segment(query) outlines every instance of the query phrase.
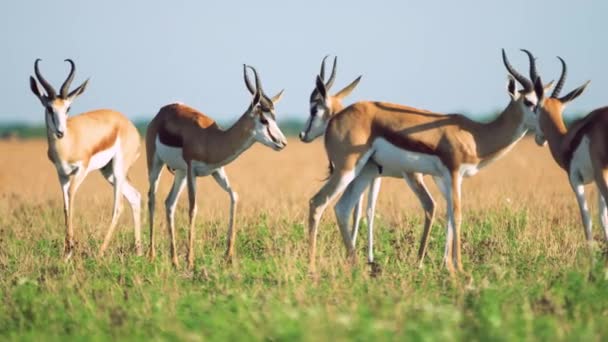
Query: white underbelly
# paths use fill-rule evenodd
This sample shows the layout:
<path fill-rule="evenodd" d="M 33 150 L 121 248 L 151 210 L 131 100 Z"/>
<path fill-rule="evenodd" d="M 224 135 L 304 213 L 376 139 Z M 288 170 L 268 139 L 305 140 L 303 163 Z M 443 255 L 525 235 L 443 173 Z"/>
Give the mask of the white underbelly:
<path fill-rule="evenodd" d="M 578 146 L 573 153 L 570 163 L 570 175 L 576 176 L 585 184 L 592 182 L 594 179 L 593 169 L 592 165 L 591 158 L 589 151 L 589 146 L 590 142 L 588 137 L 584 136 Z"/>
<path fill-rule="evenodd" d="M 108 149 L 99 152 L 94 155 L 90 158 L 89 163 L 87 169 L 89 171 L 96 170 L 102 168 L 108 164 L 118 153 L 120 149 L 120 139 L 116 139 L 116 141 L 113 146 Z"/>
<path fill-rule="evenodd" d="M 392 144 L 383 138 L 379 138 L 374 141 L 373 146 L 374 149 L 373 160 L 382 167 L 383 175 L 399 177 L 405 172 L 417 172 L 431 175 L 440 176 L 447 172 L 446 168 L 437 156 L 406 150 L 398 147 Z"/>
<path fill-rule="evenodd" d="M 155 144 L 156 144 L 156 153 L 165 164 L 172 169 L 187 171 L 187 164 L 183 157 L 183 152 L 182 148 L 169 146 L 161 143 L 157 136 Z M 215 171 L 217 167 L 213 165 L 209 165 L 200 161 L 194 161 L 192 162 L 194 170 L 196 176 L 204 176 L 209 175 Z"/>

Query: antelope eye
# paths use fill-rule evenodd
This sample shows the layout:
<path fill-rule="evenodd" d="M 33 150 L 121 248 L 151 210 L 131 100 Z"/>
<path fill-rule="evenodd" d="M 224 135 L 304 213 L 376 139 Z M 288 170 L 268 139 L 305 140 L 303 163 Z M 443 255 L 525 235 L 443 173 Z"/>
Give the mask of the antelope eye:
<path fill-rule="evenodd" d="M 524 99 L 524 104 L 529 107 L 532 107 L 533 105 L 533 103 L 527 99 Z"/>
<path fill-rule="evenodd" d="M 261 123 L 265 125 L 269 124 L 268 123 L 268 120 L 266 118 L 262 117 L 261 116 L 260 121 Z"/>

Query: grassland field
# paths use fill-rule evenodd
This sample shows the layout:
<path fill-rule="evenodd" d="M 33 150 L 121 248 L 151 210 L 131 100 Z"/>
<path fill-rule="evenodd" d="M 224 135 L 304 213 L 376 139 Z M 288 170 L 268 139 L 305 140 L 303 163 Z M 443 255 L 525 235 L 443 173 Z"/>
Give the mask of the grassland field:
<path fill-rule="evenodd" d="M 506 156 L 463 183 L 463 260 L 468 276 L 451 280 L 442 264 L 446 205 L 431 180 L 426 180 L 439 207 L 423 269 L 416 268 L 416 255 L 423 222 L 422 209 L 403 180 L 384 179 L 376 213 L 376 260 L 382 271 L 373 275 L 365 262 L 365 223 L 358 242 L 358 264 L 353 267 L 347 262 L 331 205 L 325 213 L 319 230 L 318 279 L 308 277 L 306 223 L 309 199 L 321 186 L 328 167 L 322 143 L 303 144 L 293 138 L 281 153 L 257 144 L 225 169 L 240 199 L 237 215 L 237 257 L 231 265 L 223 261 L 230 199 L 211 178 L 199 179 L 195 270 L 173 269 L 168 256 L 168 241 L 162 200 L 157 200 L 157 261 L 134 255 L 132 223 L 127 205 L 106 257 L 95 257 L 110 220 L 112 189 L 98 173 L 90 174 L 76 195 L 75 214 L 76 253 L 69 263 L 62 260 L 64 233 L 62 201 L 55 169 L 46 157 L 46 140 L 0 141 L 0 340 L 267 340 L 272 341 L 369 340 L 471 340 L 475 341 L 552 340 L 600 341 L 608 339 L 608 274 L 605 267 L 608 248 L 598 221 L 595 188 L 587 189 L 594 216 L 595 247 L 590 251 L 586 245 L 576 202 L 565 173 L 556 166 L 547 149 L 538 147 L 527 137 Z M 146 195 L 148 189 L 144 153 L 129 175 L 142 197 L 144 244 L 149 241 Z M 180 259 L 185 262 L 187 230 L 187 194 L 183 192 L 176 217 Z M 164 171 L 158 197 L 164 200 L 173 177 Z"/>

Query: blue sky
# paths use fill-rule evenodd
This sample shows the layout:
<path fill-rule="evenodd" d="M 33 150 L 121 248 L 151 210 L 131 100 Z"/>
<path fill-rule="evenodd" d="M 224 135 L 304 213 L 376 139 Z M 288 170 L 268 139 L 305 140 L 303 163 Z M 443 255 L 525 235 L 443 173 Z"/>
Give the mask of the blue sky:
<path fill-rule="evenodd" d="M 604 23 L 608 8 L 607 1 L 469 1 L 216 1 L 41 1 L 3 1 L 0 7 L 0 40 L 3 50 L 0 66 L 0 91 L 3 105 L 0 111 L 0 122 L 43 123 L 43 109 L 29 90 L 28 80 L 36 58 L 42 58 L 41 70 L 58 89 L 69 68 L 64 58 L 73 58 L 77 65 L 76 85 L 91 76 L 89 88 L 73 106 L 72 114 L 98 108 L 115 108 L 133 119 L 150 119 L 163 104 L 178 101 L 188 104 L 221 121 L 232 121 L 244 111 L 250 99 L 242 80 L 242 63 L 249 63 L 260 71 L 265 91 L 271 95 L 283 88 L 287 89 L 283 100 L 277 107 L 278 117 L 305 118 L 308 111 L 308 98 L 324 54 L 338 54 L 338 76 L 335 87 L 340 88 L 362 73 L 363 80 L 347 101 L 382 100 L 443 112 L 487 113 L 504 107 L 508 99 L 505 91 L 506 73 L 500 58 L 500 48 L 506 48 L 513 64 L 524 73 L 528 63 L 518 48 L 528 48 L 538 57 L 539 69 L 545 80 L 559 77 L 559 64 L 555 56 L 560 54 L 569 64 L 569 77 L 564 90 L 568 91 L 589 79 L 593 80 L 586 93 L 569 107 L 569 112 L 587 111 L 608 104 L 608 39 Z"/>

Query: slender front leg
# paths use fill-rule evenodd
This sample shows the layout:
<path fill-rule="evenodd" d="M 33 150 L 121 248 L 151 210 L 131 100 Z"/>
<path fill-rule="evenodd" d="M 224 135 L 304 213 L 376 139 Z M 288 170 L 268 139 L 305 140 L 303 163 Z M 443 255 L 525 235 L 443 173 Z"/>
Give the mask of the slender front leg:
<path fill-rule="evenodd" d="M 72 177 L 59 175 L 59 179 L 62 191 L 63 200 L 64 208 L 64 217 L 66 232 L 64 244 L 64 259 L 69 260 L 72 255 L 74 246 L 73 235 L 73 229 L 71 219 L 71 202 L 69 189 L 72 181 Z"/>
<path fill-rule="evenodd" d="M 423 175 L 419 173 L 405 173 L 404 177 L 411 189 L 412 189 L 422 205 L 425 212 L 425 220 L 423 234 L 422 233 L 418 254 L 418 267 L 421 268 L 423 264 L 424 259 L 428 245 L 429 237 L 434 219 L 436 205 L 430 193 L 424 183 Z"/>
<path fill-rule="evenodd" d="M 235 218 L 238 200 L 238 194 L 234 191 L 232 189 L 226 174 L 224 168 L 222 167 L 212 174 L 215 180 L 220 186 L 224 190 L 229 194 L 230 198 L 230 218 L 227 236 L 227 248 L 225 253 L 225 257 L 227 261 L 231 261 L 234 255 L 234 245 L 236 237 Z"/>
<path fill-rule="evenodd" d="M 165 201 L 166 217 L 168 225 L 168 229 L 170 237 L 170 247 L 172 262 L 175 267 L 178 267 L 179 264 L 176 251 L 175 230 L 174 215 L 175 217 L 175 210 L 178 198 L 184 187 L 186 183 L 186 171 L 177 169 L 175 172 L 174 180 L 172 188 Z"/>
<path fill-rule="evenodd" d="M 339 193 L 345 189 L 355 176 L 355 171 L 354 168 L 344 171 L 335 170 L 327 182 L 316 195 L 311 198 L 309 210 L 309 220 L 308 224 L 309 228 L 309 271 L 313 274 L 316 270 L 315 260 L 316 250 L 316 244 L 318 225 L 323 213 L 329 202 L 335 198 Z M 352 249 L 348 252 L 352 255 L 353 253 Z"/>
<path fill-rule="evenodd" d="M 585 192 L 584 185 L 577 175 L 570 175 L 570 183 L 573 190 L 576 196 L 585 232 L 586 240 L 590 246 L 592 242 L 592 223 L 590 214 L 589 210 L 585 196 Z"/>
<path fill-rule="evenodd" d="M 194 265 L 194 251 L 195 229 L 195 220 L 197 211 L 196 194 L 196 176 L 193 169 L 192 161 L 188 161 L 187 174 L 188 177 L 187 182 L 188 189 L 189 209 L 189 231 L 188 260 L 188 265 L 191 270 Z"/>
<path fill-rule="evenodd" d="M 375 208 L 381 185 L 381 177 L 376 177 L 372 182 L 368 195 L 367 213 L 368 231 L 368 263 L 372 264 L 374 262 L 373 249 L 373 238 L 374 224 Z"/>
<path fill-rule="evenodd" d="M 155 207 L 155 195 L 157 191 L 161 173 L 163 168 L 164 164 L 157 155 L 154 155 L 153 161 L 151 166 L 149 170 L 149 176 L 148 174 L 149 182 L 148 200 L 149 218 L 149 226 L 150 236 L 149 251 L 149 255 L 150 260 L 154 260 L 156 256 L 155 249 L 154 219 Z"/>
<path fill-rule="evenodd" d="M 86 175 L 85 169 L 79 168 L 70 176 L 59 176 L 63 194 L 64 202 L 64 217 L 66 225 L 66 237 L 64 247 L 64 258 L 66 261 L 70 259 L 73 254 L 74 244 L 73 215 L 73 206 L 76 192 Z"/>

